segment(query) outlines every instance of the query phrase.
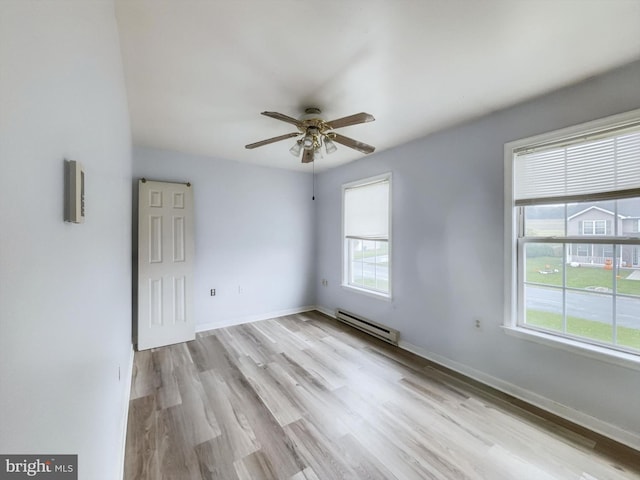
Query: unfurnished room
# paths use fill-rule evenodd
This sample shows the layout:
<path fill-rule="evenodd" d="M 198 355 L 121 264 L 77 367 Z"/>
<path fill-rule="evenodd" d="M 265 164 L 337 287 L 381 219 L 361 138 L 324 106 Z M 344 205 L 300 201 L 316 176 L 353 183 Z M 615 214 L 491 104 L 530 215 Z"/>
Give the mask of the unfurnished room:
<path fill-rule="evenodd" d="M 640 0 L 38 0 L 0 0 L 0 479 L 162 480 L 249 479 L 640 480 Z"/>

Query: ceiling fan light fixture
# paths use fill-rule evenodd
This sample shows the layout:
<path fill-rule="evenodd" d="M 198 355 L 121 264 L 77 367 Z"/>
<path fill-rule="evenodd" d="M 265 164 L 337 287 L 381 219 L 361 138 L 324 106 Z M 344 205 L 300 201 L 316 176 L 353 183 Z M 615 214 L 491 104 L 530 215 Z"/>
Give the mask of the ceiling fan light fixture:
<path fill-rule="evenodd" d="M 293 156 L 298 157 L 300 154 L 302 147 L 302 142 L 303 141 L 299 140 L 294 143 L 294 144 L 289 150 L 289 151 Z"/>
<path fill-rule="evenodd" d="M 309 134 L 306 134 L 302 141 L 302 147 L 307 150 L 310 150 L 314 148 L 314 144 L 315 144 L 313 135 Z"/>
<path fill-rule="evenodd" d="M 325 150 L 327 154 L 329 154 L 334 153 L 337 149 L 337 147 L 331 138 L 325 135 L 324 140 Z"/>

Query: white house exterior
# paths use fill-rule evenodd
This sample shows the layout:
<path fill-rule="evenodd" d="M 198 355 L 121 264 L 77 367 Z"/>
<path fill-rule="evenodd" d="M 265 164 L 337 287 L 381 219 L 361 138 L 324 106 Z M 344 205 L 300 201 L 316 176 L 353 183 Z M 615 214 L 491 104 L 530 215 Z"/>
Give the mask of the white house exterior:
<path fill-rule="evenodd" d="M 568 217 L 567 228 L 567 236 L 612 236 L 617 232 L 617 236 L 640 237 L 640 216 L 625 216 L 597 206 L 591 206 Z M 567 261 L 582 264 L 606 265 L 607 261 L 612 262 L 614 257 L 613 246 L 604 244 L 571 244 L 567 256 Z M 622 245 L 617 253 L 617 264 L 621 267 L 636 267 L 640 265 L 640 245 Z"/>

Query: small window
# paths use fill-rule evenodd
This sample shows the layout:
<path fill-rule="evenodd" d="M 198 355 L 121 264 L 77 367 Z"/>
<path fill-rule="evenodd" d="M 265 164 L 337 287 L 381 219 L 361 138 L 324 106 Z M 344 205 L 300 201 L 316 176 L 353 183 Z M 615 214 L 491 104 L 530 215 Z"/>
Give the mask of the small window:
<path fill-rule="evenodd" d="M 606 224 L 606 220 L 588 220 L 583 222 L 583 226 L 582 233 L 584 235 L 607 235 Z"/>
<path fill-rule="evenodd" d="M 343 239 L 344 245 L 343 268 L 343 285 L 359 290 L 383 296 L 390 297 L 391 283 L 390 206 L 390 192 L 391 174 L 386 174 L 381 176 L 343 185 Z"/>
<path fill-rule="evenodd" d="M 640 110 L 614 119 L 607 119 L 584 126 L 508 144 L 505 149 L 505 167 L 512 175 L 506 186 L 511 196 L 507 226 L 510 269 L 510 318 L 505 319 L 508 325 L 611 349 L 640 354 L 640 270 L 638 263 L 639 237 L 628 232 L 627 222 L 640 216 Z"/>

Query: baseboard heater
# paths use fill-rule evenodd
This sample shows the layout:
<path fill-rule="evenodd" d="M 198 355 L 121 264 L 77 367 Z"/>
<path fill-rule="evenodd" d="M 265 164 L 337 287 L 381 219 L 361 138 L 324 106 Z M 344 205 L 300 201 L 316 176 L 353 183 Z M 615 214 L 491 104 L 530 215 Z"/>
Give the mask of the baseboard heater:
<path fill-rule="evenodd" d="M 341 309 L 337 309 L 335 313 L 336 319 L 344 323 L 387 342 L 397 346 L 399 337 L 399 331 L 373 321 L 366 319 Z"/>

